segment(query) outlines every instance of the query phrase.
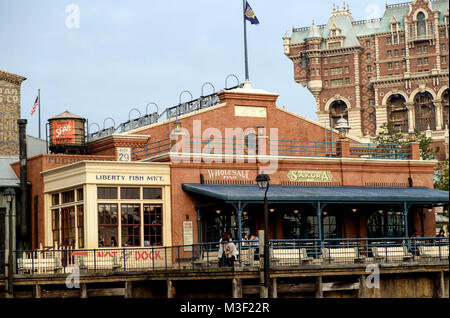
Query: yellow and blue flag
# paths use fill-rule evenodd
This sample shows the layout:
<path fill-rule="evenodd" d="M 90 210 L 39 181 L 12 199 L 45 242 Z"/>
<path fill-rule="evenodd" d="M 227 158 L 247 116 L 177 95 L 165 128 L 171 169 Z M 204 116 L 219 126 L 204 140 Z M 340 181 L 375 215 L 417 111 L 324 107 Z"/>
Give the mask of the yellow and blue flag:
<path fill-rule="evenodd" d="M 244 14 L 245 15 L 245 19 L 251 22 L 251 24 L 259 24 L 259 22 L 250 5 L 249 4 L 247 0 L 246 2 L 246 6 Z"/>

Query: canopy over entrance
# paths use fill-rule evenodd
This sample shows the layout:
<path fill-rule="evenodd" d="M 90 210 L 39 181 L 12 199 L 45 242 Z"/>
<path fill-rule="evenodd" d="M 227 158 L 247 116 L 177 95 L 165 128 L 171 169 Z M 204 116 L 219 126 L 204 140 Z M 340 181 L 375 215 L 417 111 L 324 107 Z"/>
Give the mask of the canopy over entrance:
<path fill-rule="evenodd" d="M 312 212 L 316 217 L 318 237 L 323 240 L 322 226 L 328 226 L 324 222 L 331 218 L 326 216 L 329 206 L 355 207 L 360 206 L 377 206 L 381 209 L 396 205 L 395 214 L 396 225 L 401 227 L 402 236 L 408 237 L 408 210 L 414 206 L 421 206 L 430 208 L 434 205 L 448 205 L 449 199 L 448 192 L 421 187 L 403 187 L 399 188 L 387 187 L 341 186 L 340 187 L 294 186 L 271 185 L 267 195 L 268 201 L 272 206 L 281 205 L 293 206 L 298 205 L 308 205 L 312 208 Z M 265 190 L 259 189 L 258 185 L 230 185 L 208 184 L 182 184 L 182 189 L 198 198 L 197 210 L 198 234 L 199 243 L 201 241 L 200 224 L 201 220 L 215 214 L 203 214 L 200 210 L 204 208 L 208 210 L 208 207 L 226 204 L 233 205 L 236 214 L 231 216 L 231 223 L 236 225 L 236 237 L 241 238 L 243 223 L 243 218 L 249 211 L 248 206 L 263 204 Z M 389 225 L 390 216 L 382 223 Z M 422 215 L 421 226 L 424 234 L 424 224 Z M 215 210 L 219 215 L 221 210 Z"/>
<path fill-rule="evenodd" d="M 449 202 L 449 192 L 420 187 L 399 188 L 354 186 L 342 187 L 315 187 L 293 186 L 270 185 L 270 189 L 267 194 L 268 200 L 273 203 L 314 203 L 319 201 L 323 203 L 363 203 L 367 202 L 402 203 L 417 203 L 436 204 Z M 182 187 L 185 191 L 228 202 L 256 203 L 264 201 L 264 190 L 260 190 L 256 185 L 216 185 L 194 184 L 183 184 Z"/>

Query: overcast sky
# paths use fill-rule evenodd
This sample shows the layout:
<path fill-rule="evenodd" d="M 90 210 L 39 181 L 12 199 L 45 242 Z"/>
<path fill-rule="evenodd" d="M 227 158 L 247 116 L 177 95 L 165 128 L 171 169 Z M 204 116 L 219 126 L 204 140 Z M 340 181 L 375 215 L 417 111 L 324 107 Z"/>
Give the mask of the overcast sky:
<path fill-rule="evenodd" d="M 144 116 L 148 102 L 158 103 L 160 112 L 179 103 L 180 92 L 187 89 L 196 98 L 200 96 L 203 83 L 212 82 L 217 91 L 224 89 L 226 76 L 233 73 L 243 82 L 244 72 L 242 0 L 133 0 L 129 1 L 109 0 L 0 0 L 0 69 L 26 77 L 22 85 L 21 116 L 28 119 L 28 134 L 38 136 L 38 115 L 29 116 L 39 87 L 41 91 L 41 106 L 42 138 L 45 138 L 45 124 L 48 118 L 67 110 L 103 127 L 104 119 L 112 116 L 116 126 L 128 120 L 130 109 L 137 108 Z M 342 3 L 334 0 L 248 0 L 261 24 L 247 26 L 248 35 L 250 79 L 254 88 L 263 89 L 280 95 L 277 104 L 316 121 L 314 98 L 311 93 L 293 80 L 293 63 L 283 54 L 282 35 L 293 27 L 310 26 L 314 18 L 316 24 L 326 24 L 335 2 L 342 8 Z M 355 21 L 381 17 L 384 11 L 385 0 L 349 0 L 350 10 Z M 182 102 L 190 99 L 188 94 L 183 94 Z M 134 111 L 129 115 L 135 119 L 139 114 Z M 205 87 L 205 94 L 211 92 L 211 87 Z M 228 86 L 234 85 L 234 80 L 230 78 Z M 106 127 L 112 126 L 112 121 L 106 121 Z M 79 9 L 79 25 L 77 25 L 77 9 Z M 392 0 L 388 3 L 405 2 Z"/>

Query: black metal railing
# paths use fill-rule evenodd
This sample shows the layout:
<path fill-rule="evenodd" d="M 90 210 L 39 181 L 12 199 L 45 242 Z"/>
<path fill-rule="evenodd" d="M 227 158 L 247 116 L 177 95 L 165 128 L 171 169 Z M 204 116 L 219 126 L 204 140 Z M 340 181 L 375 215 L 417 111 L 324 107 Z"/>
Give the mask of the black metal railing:
<path fill-rule="evenodd" d="M 374 263 L 400 263 L 412 261 L 427 262 L 432 262 L 448 260 L 449 256 L 448 248 L 449 242 L 448 238 L 425 238 L 379 238 L 347 239 L 327 239 L 323 241 L 317 240 L 274 240 L 270 241 L 272 254 L 271 255 L 272 263 L 276 266 L 298 266 L 312 264 L 318 265 L 337 264 Z"/>
<path fill-rule="evenodd" d="M 252 241 L 235 241 L 233 243 L 238 252 L 233 262 L 226 258 L 219 259 L 219 254 L 226 246 L 220 247 L 220 242 L 166 247 L 77 249 L 15 251 L 14 256 L 16 260 L 16 274 L 27 275 L 62 273 L 71 273 L 77 270 L 81 272 L 137 272 L 157 270 L 184 269 L 215 267 L 224 269 L 236 266 L 258 266 L 262 250 L 258 242 Z M 378 238 L 307 240 L 299 240 L 287 239 L 269 241 L 271 268 L 290 267 L 343 265 L 348 264 L 368 264 L 387 263 L 398 264 L 406 262 L 435 263 L 449 260 L 449 239 L 445 237 L 431 238 Z"/>

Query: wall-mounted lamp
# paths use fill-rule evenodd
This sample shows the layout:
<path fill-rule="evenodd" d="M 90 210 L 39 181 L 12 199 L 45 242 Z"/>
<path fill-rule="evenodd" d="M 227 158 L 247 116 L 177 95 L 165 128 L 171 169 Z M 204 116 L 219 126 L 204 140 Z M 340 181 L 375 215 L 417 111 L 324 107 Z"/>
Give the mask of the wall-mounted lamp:
<path fill-rule="evenodd" d="M 272 208 L 268 210 L 271 212 L 272 213 L 276 210 Z"/>
<path fill-rule="evenodd" d="M 293 210 L 294 214 L 298 214 L 299 212 L 299 210 L 294 210 L 294 212 Z"/>
<path fill-rule="evenodd" d="M 433 211 L 433 207 L 428 207 L 428 209 L 427 209 L 429 213 L 432 213 Z"/>
<path fill-rule="evenodd" d="M 215 213 L 219 215 L 221 212 L 222 211 L 218 209 L 214 211 L 217 212 Z"/>
<path fill-rule="evenodd" d="M 383 210 L 381 209 L 377 211 L 379 212 L 378 213 L 382 214 L 383 212 Z"/>
<path fill-rule="evenodd" d="M 324 211 L 322 212 L 325 217 L 328 213 L 327 211 L 326 211 Z"/>
<path fill-rule="evenodd" d="M 246 216 L 247 216 L 248 212 L 247 211 L 243 211 L 243 215 Z"/>
<path fill-rule="evenodd" d="M 356 213 L 357 211 L 356 207 L 355 209 L 354 207 L 352 210 L 353 213 Z"/>

